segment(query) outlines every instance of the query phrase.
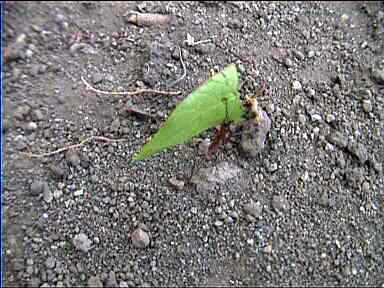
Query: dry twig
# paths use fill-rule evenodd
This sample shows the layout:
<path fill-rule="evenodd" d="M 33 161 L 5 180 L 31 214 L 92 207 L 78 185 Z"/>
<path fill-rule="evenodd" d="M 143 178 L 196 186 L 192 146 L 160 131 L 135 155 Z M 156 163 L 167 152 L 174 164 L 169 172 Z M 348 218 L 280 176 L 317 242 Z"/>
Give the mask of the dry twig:
<path fill-rule="evenodd" d="M 185 78 L 186 74 L 186 67 L 182 57 L 182 53 L 179 45 L 178 47 L 180 60 L 183 68 L 183 74 L 180 78 L 176 80 L 168 86 L 171 87 L 172 87 L 178 83 L 183 79 Z"/>
<path fill-rule="evenodd" d="M 114 91 L 105 91 L 97 89 L 91 86 L 84 78 L 85 77 L 81 77 L 82 82 L 85 84 L 88 89 L 96 93 L 97 93 L 105 95 L 126 95 L 130 96 L 137 95 L 145 93 L 150 93 L 162 95 L 177 95 L 181 94 L 181 91 L 175 91 L 173 92 L 169 91 L 165 91 L 150 89 L 139 89 L 135 91 L 120 91 L 122 92 Z"/>
<path fill-rule="evenodd" d="M 118 142 L 126 140 L 124 139 L 110 139 L 105 137 L 99 136 L 92 136 L 87 138 L 80 142 L 80 143 L 67 146 L 61 148 L 53 151 L 41 154 L 26 153 L 22 152 L 24 154 L 31 158 L 40 158 L 47 157 L 58 154 L 71 149 L 75 149 L 80 147 L 84 145 L 92 140 L 96 140 L 108 142 Z"/>

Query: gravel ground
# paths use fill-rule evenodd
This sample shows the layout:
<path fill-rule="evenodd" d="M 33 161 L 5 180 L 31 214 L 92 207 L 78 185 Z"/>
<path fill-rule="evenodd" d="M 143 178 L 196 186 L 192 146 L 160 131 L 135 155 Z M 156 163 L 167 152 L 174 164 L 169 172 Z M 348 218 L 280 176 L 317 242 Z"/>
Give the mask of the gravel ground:
<path fill-rule="evenodd" d="M 384 184 L 383 173 L 384 151 L 384 2 L 271 2 L 217 1 L 177 2 L 83 2 L 52 3 L 8 2 L 5 12 L 5 63 L 2 75 L 5 85 L 3 130 L 4 152 L 4 237 L 6 266 L 5 285 L 10 286 L 45 287 L 109 287 L 269 285 L 384 286 Z M 263 82 L 268 92 L 257 99 L 272 123 L 264 147 L 255 151 L 244 150 L 241 136 L 246 126 L 233 127 L 230 141 L 216 153 L 212 160 L 206 161 L 200 151 L 215 132 L 211 129 L 188 142 L 134 164 L 129 161 L 134 152 L 156 131 L 169 111 L 215 71 L 219 71 L 230 63 L 236 63 L 241 73 L 241 97 L 252 96 Z M 178 96 L 153 95 L 117 96 L 98 94 L 86 89 L 81 77 L 98 89 L 109 91 L 131 91 L 144 88 L 183 92 Z M 170 14 L 171 21 L 163 25 L 138 26 L 127 21 L 131 10 L 147 13 Z M 92 135 L 125 140 L 114 142 L 91 141 L 78 148 L 40 158 L 29 158 L 24 152 L 39 154 L 77 143 Z M 132 105 L 156 117 L 139 117 L 126 112 Z"/>

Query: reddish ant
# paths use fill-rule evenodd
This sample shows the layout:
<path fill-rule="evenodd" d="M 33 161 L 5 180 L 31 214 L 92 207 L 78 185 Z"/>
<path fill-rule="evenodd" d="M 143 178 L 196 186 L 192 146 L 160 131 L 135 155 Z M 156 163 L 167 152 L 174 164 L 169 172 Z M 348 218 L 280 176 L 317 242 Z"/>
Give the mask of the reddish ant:
<path fill-rule="evenodd" d="M 219 129 L 216 129 L 216 132 L 212 142 L 209 146 L 206 155 L 206 159 L 210 160 L 212 156 L 218 149 L 220 145 L 220 142 L 225 142 L 227 134 L 230 132 L 229 127 L 228 115 L 227 98 L 224 98 L 223 101 L 225 104 L 225 114 L 226 112 L 224 123 L 222 124 L 221 125 Z"/>

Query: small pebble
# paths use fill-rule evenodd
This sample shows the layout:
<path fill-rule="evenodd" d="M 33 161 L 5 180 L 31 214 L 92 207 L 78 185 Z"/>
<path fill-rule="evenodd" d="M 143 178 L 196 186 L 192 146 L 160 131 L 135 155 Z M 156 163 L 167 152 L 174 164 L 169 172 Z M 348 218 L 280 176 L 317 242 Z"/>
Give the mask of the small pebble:
<path fill-rule="evenodd" d="M 344 136 L 341 132 L 337 131 L 333 131 L 332 133 L 328 135 L 327 139 L 330 143 L 338 146 L 342 148 L 345 148 L 348 144 L 348 138 Z"/>
<path fill-rule="evenodd" d="M 43 198 L 46 203 L 50 203 L 53 199 L 53 195 L 48 185 L 48 183 L 44 182 L 43 191 Z"/>
<path fill-rule="evenodd" d="M 44 120 L 44 116 L 41 110 L 37 109 L 35 111 L 34 109 L 31 113 L 31 116 L 34 121 L 40 121 Z"/>
<path fill-rule="evenodd" d="M 41 194 L 43 192 L 44 186 L 45 185 L 44 182 L 40 181 L 34 181 L 31 185 L 30 189 L 31 193 L 33 196 L 37 196 Z"/>
<path fill-rule="evenodd" d="M 372 77 L 378 84 L 382 84 L 383 86 L 384 82 L 384 69 L 378 69 L 374 68 L 371 73 Z"/>
<path fill-rule="evenodd" d="M 287 200 L 284 196 L 274 196 L 272 200 L 272 206 L 276 211 L 280 211 L 289 209 L 289 204 Z"/>
<path fill-rule="evenodd" d="M 302 90 L 302 86 L 300 82 L 296 80 L 292 82 L 292 89 L 296 91 L 300 91 Z"/>
<path fill-rule="evenodd" d="M 97 84 L 101 82 L 102 82 L 103 78 L 103 75 L 100 73 L 94 73 L 92 77 L 92 82 L 93 84 Z"/>
<path fill-rule="evenodd" d="M 224 223 L 220 220 L 216 220 L 214 224 L 216 227 L 221 227 Z"/>
<path fill-rule="evenodd" d="M 53 269 L 55 267 L 56 263 L 55 259 L 52 257 L 50 257 L 46 259 L 45 264 L 48 269 Z"/>
<path fill-rule="evenodd" d="M 310 58 L 310 59 L 314 57 L 315 56 L 315 52 L 311 50 L 312 51 L 308 51 L 308 58 Z"/>
<path fill-rule="evenodd" d="M 38 126 L 37 125 L 35 122 L 29 122 L 26 127 L 26 130 L 30 132 L 32 132 L 36 130 Z"/>
<path fill-rule="evenodd" d="M 311 120 L 314 122 L 321 122 L 322 120 L 322 119 L 321 115 L 317 114 L 312 114 L 311 116 Z"/>
<path fill-rule="evenodd" d="M 83 189 L 80 189 L 75 191 L 74 190 L 73 195 L 76 197 L 84 195 L 83 194 Z"/>
<path fill-rule="evenodd" d="M 28 147 L 27 142 L 27 141 L 26 137 L 22 136 L 23 135 L 20 135 L 16 136 L 15 140 L 16 144 L 15 145 L 17 150 L 21 151 L 27 148 Z"/>
<path fill-rule="evenodd" d="M 368 113 L 372 111 L 373 107 L 372 109 L 372 104 L 370 100 L 364 99 L 362 102 L 362 104 L 364 112 Z"/>
<path fill-rule="evenodd" d="M 287 68 L 289 68 L 293 66 L 293 63 L 291 59 L 287 58 L 286 58 L 284 63 Z"/>
<path fill-rule="evenodd" d="M 294 50 L 294 53 L 297 59 L 299 60 L 303 60 L 305 59 L 305 55 L 300 51 L 298 50 Z"/>
<path fill-rule="evenodd" d="M 254 202 L 252 201 L 244 205 L 244 212 L 248 214 L 253 216 L 254 217 L 258 218 L 260 217 L 262 212 L 263 212 L 263 206 L 259 203 L 261 202 Z"/>
<path fill-rule="evenodd" d="M 109 287 L 113 288 L 114 287 L 118 287 L 118 282 L 117 284 L 116 276 L 114 271 L 112 271 L 108 274 L 108 278 L 107 278 L 105 287 Z"/>
<path fill-rule="evenodd" d="M 336 119 L 334 115 L 332 114 L 326 114 L 325 121 L 329 124 L 335 121 Z"/>
<path fill-rule="evenodd" d="M 185 184 L 184 182 L 173 177 L 169 179 L 169 183 L 175 188 L 180 191 L 181 190 L 183 189 Z"/>
<path fill-rule="evenodd" d="M 99 277 L 100 276 L 93 276 L 88 279 L 87 284 L 89 288 L 103 288 L 103 284 Z"/>
<path fill-rule="evenodd" d="M 88 236 L 83 233 L 79 233 L 81 234 L 76 235 L 73 240 L 73 243 L 76 248 L 77 249 L 84 252 L 88 252 L 91 248 L 91 242 L 88 237 Z"/>
<path fill-rule="evenodd" d="M 131 237 L 132 243 L 135 248 L 144 248 L 148 246 L 150 242 L 150 239 L 148 233 L 143 230 L 139 228 L 132 233 Z"/>
<path fill-rule="evenodd" d="M 267 246 L 263 248 L 263 252 L 267 254 L 273 253 L 272 252 L 272 246 L 273 245 L 269 244 Z"/>
<path fill-rule="evenodd" d="M 77 152 L 73 151 L 67 151 L 65 155 L 66 160 L 73 166 L 75 167 L 79 166 L 81 161 L 79 156 Z"/>
<path fill-rule="evenodd" d="M 301 124 L 305 124 L 306 122 L 306 116 L 303 114 L 299 114 L 298 116 L 298 120 Z"/>

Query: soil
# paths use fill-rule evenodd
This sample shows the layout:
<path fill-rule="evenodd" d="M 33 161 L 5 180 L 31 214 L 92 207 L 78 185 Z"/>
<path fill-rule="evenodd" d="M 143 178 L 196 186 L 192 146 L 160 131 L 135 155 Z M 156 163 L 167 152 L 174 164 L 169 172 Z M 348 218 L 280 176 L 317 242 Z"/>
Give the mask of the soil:
<path fill-rule="evenodd" d="M 4 285 L 21 287 L 87 287 L 186 286 L 274 286 L 281 285 L 384 286 L 384 171 L 384 1 L 247 2 L 243 1 L 115 2 L 7 2 L 4 6 L 3 39 L 4 52 L 3 79 L 3 235 L 5 266 Z M 214 136 L 214 129 L 209 129 L 193 139 L 137 162 L 130 162 L 131 157 L 160 126 L 172 109 L 215 72 L 219 72 L 230 63 L 236 63 L 241 75 L 241 97 L 253 96 L 263 84 L 267 92 L 257 100 L 272 122 L 263 150 L 256 153 L 245 153 L 241 148 L 241 125 L 234 128 L 230 139 L 208 162 L 201 153 L 201 146 Z M 135 95 L 120 95 L 96 93 L 88 88 L 82 79 L 95 88 L 105 91 L 135 91 L 142 89 L 182 92 L 177 96 L 146 93 Z M 142 25 L 128 22 L 133 12 L 171 15 L 166 23 L 157 23 L 156 15 Z M 76 148 L 42 157 L 31 157 L 28 153 L 41 154 L 79 143 L 91 135 L 124 141 L 102 141 L 96 138 Z M 154 117 L 129 113 L 129 107 L 135 107 Z"/>

